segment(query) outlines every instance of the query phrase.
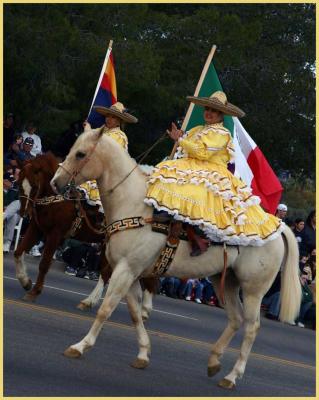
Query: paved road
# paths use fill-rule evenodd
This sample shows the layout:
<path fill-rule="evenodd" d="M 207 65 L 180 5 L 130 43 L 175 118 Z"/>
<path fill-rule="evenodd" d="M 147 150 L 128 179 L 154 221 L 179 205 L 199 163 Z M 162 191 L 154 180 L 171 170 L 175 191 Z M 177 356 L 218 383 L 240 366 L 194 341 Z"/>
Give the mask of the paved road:
<path fill-rule="evenodd" d="M 224 311 L 218 308 L 157 296 L 151 320 L 146 323 L 152 344 L 152 354 L 150 366 L 145 370 L 137 370 L 128 366 L 137 354 L 136 337 L 124 302 L 121 303 L 103 329 L 94 348 L 80 359 L 67 359 L 62 354 L 65 348 L 81 339 L 87 332 L 94 318 L 96 310 L 83 313 L 74 307 L 93 288 L 95 282 L 64 275 L 62 265 L 56 261 L 49 273 L 44 291 L 35 305 L 21 301 L 24 292 L 15 278 L 12 254 L 4 256 L 4 396 L 11 396 L 165 396 L 208 396 L 212 397 L 257 396 L 315 396 L 315 331 L 282 324 L 262 318 L 262 327 L 255 343 L 243 379 L 239 380 L 235 391 L 228 391 L 217 387 L 218 381 L 230 371 L 238 355 L 242 332 L 237 334 L 223 358 L 223 370 L 216 376 L 208 379 L 206 372 L 210 343 L 217 339 L 224 328 L 226 321 Z M 37 259 L 26 255 L 27 266 L 33 281 L 37 270 Z"/>

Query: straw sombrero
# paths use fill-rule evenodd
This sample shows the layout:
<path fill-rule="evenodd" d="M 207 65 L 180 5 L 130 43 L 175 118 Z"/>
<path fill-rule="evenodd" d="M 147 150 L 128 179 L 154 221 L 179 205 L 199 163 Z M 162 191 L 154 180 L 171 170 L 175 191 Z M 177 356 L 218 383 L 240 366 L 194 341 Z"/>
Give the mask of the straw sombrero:
<path fill-rule="evenodd" d="M 241 109 L 227 101 L 227 98 L 225 93 L 221 91 L 216 91 L 209 97 L 203 97 L 187 96 L 187 100 L 201 106 L 206 106 L 222 112 L 224 114 L 238 117 L 242 117 L 246 114 Z"/>
<path fill-rule="evenodd" d="M 124 110 L 126 110 L 123 104 L 119 102 L 115 102 L 112 106 L 108 108 L 100 106 L 95 106 L 94 109 L 95 110 L 99 113 L 105 116 L 112 115 L 128 123 L 137 123 L 138 119 Z"/>

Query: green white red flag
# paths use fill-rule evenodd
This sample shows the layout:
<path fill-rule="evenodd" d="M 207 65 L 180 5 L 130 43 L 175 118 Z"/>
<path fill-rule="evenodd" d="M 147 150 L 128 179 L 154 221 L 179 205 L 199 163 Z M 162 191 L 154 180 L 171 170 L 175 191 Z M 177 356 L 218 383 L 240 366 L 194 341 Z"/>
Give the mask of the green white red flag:
<path fill-rule="evenodd" d="M 253 194 L 260 197 L 262 207 L 267 211 L 274 214 L 280 201 L 283 188 L 280 182 L 260 149 L 245 129 L 237 117 L 224 116 L 224 124 L 230 131 L 233 137 L 235 148 L 235 169 L 234 174 L 242 179 L 252 190 Z M 194 95 L 201 97 L 209 97 L 214 91 L 223 90 L 213 63 L 212 58 L 216 47 L 214 46 L 206 62 Z M 195 126 L 204 124 L 202 107 L 195 105 L 191 103 L 183 123 L 182 130 L 187 131 Z"/>

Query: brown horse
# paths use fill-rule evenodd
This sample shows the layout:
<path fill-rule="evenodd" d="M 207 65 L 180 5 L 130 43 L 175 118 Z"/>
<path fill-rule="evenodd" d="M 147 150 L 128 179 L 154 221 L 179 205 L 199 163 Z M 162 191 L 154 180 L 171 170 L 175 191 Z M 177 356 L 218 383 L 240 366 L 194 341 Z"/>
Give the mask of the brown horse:
<path fill-rule="evenodd" d="M 50 267 L 55 250 L 67 238 L 72 237 L 78 240 L 93 243 L 103 243 L 103 248 L 101 252 L 100 263 L 101 276 L 96 287 L 88 298 L 81 301 L 78 307 L 82 309 L 94 306 L 99 301 L 104 287 L 110 277 L 112 271 L 105 257 L 105 228 L 103 230 L 101 214 L 98 210 L 98 206 L 93 207 L 78 199 L 66 200 L 63 196 L 55 194 L 50 186 L 50 182 L 58 167 L 58 159 L 49 151 L 47 154 L 38 157 L 23 164 L 18 180 L 21 206 L 20 213 L 22 217 L 28 214 L 30 218 L 30 222 L 25 233 L 14 254 L 16 267 L 16 275 L 21 285 L 28 293 L 24 296 L 25 300 L 34 301 L 43 289 L 45 277 Z M 40 261 L 38 277 L 32 289 L 32 282 L 27 273 L 23 258 L 24 253 L 29 251 L 33 245 L 37 243 L 41 237 L 45 238 L 44 250 Z M 146 289 L 151 292 L 155 292 L 155 281 L 151 279 L 143 282 Z M 146 319 L 152 305 L 146 305 L 144 316 Z"/>

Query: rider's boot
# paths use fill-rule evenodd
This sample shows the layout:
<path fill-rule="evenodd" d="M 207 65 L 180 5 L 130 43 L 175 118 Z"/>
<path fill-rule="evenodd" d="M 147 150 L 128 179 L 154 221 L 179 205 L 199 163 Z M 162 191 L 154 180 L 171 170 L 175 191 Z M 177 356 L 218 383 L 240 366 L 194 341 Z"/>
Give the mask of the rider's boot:
<path fill-rule="evenodd" d="M 188 224 L 187 223 L 186 229 L 187 235 L 189 240 L 191 244 L 192 250 L 190 254 L 192 256 L 198 256 L 207 251 L 207 249 L 209 245 L 209 240 L 201 237 L 202 236 L 197 235 L 193 226 Z"/>

